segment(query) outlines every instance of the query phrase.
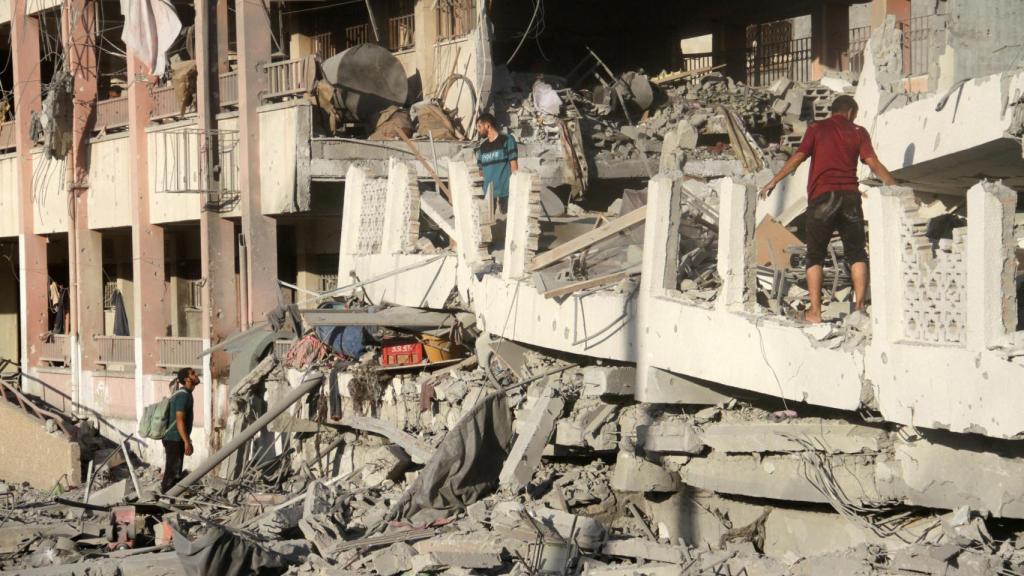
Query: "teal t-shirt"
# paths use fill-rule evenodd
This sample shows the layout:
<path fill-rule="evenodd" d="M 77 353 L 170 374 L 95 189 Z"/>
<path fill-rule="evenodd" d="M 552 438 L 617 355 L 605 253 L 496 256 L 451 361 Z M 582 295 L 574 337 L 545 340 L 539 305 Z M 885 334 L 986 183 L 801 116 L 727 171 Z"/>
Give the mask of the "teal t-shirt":
<path fill-rule="evenodd" d="M 484 193 L 490 187 L 494 198 L 507 198 L 509 194 L 509 185 L 512 172 L 510 162 L 518 159 L 517 143 L 511 135 L 501 135 L 493 141 L 484 141 L 477 152 L 477 161 L 483 173 L 484 185 Z"/>
<path fill-rule="evenodd" d="M 192 431 L 194 414 L 193 409 L 194 402 L 192 392 L 184 388 L 182 388 L 174 392 L 168 404 L 168 412 L 170 428 L 165 434 L 164 439 L 170 441 L 183 442 L 183 440 L 178 432 L 176 422 L 176 412 L 184 412 L 186 430 L 190 437 Z"/>

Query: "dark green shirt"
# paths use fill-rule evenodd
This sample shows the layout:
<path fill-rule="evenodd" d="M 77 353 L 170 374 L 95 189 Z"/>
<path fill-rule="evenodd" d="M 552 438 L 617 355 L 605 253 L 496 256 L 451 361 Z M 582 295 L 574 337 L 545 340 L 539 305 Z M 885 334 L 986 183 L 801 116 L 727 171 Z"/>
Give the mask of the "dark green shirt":
<path fill-rule="evenodd" d="M 170 428 L 165 434 L 164 439 L 170 441 L 181 442 L 185 441 L 180 436 L 177 428 L 176 419 L 177 412 L 183 412 L 186 431 L 190 436 L 192 431 L 194 414 L 193 409 L 194 402 L 192 392 L 184 388 L 182 388 L 174 392 L 168 404 L 168 411 Z"/>

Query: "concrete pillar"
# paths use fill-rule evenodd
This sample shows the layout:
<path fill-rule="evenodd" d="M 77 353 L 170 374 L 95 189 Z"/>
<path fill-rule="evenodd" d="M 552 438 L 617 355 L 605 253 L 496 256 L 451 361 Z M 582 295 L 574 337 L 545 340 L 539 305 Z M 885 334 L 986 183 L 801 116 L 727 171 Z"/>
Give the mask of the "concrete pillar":
<path fill-rule="evenodd" d="M 908 22 L 911 16 L 911 0 L 872 0 L 871 7 L 871 28 L 879 28 L 884 22 L 888 15 L 893 15 L 897 22 Z"/>
<path fill-rule="evenodd" d="M 389 166 L 381 251 L 382 254 L 391 254 L 408 253 L 412 251 L 419 236 L 419 190 L 415 175 L 406 163 L 392 157 L 389 161 Z"/>
<path fill-rule="evenodd" d="M 904 307 L 904 255 L 903 220 L 906 211 L 913 202 L 913 190 L 903 187 L 885 187 L 869 191 L 864 204 L 869 233 L 871 314 L 873 342 L 886 343 L 897 341 L 903 337 Z"/>
<path fill-rule="evenodd" d="M 729 21 L 716 23 L 714 27 L 714 65 L 725 64 L 725 68 L 722 70 L 723 74 L 737 81 L 747 81 L 747 68 L 746 22 Z"/>
<path fill-rule="evenodd" d="M 754 301 L 756 293 L 756 279 L 754 233 L 754 210 L 756 203 L 754 194 L 748 192 L 746 186 L 734 182 L 729 178 L 723 180 L 720 192 L 720 212 L 718 238 L 718 255 L 717 268 L 722 284 L 716 303 L 718 310 L 745 311 L 750 309 Z"/>
<path fill-rule="evenodd" d="M 218 73 L 225 73 L 230 71 L 229 50 L 229 36 L 231 21 L 231 15 L 229 9 L 229 0 L 216 0 L 217 44 L 217 67 Z"/>
<path fill-rule="evenodd" d="M 31 114 L 41 109 L 39 23 L 37 18 L 26 14 L 27 2 L 12 2 L 11 7 L 11 42 L 14 84 L 19 88 L 15 93 L 15 138 L 18 158 L 16 184 L 18 188 L 20 214 L 19 239 L 19 258 L 21 338 L 20 352 L 22 367 L 27 370 L 38 365 L 41 350 L 39 336 L 48 330 L 47 290 L 48 286 L 47 241 L 45 237 L 34 234 L 32 190 L 33 180 L 30 129 Z"/>
<path fill-rule="evenodd" d="M 646 318 L 656 313 L 658 297 L 664 294 L 670 283 L 675 285 L 676 257 L 669 261 L 669 255 L 678 252 L 665 249 L 670 246 L 678 246 L 678 236 L 671 237 L 673 213 L 678 226 L 678 215 L 681 204 L 673 190 L 672 181 L 668 176 L 660 175 L 651 179 L 648 184 L 647 210 L 644 231 L 644 244 L 638 305 L 638 316 L 634 324 L 644 331 L 648 325 Z M 646 395 L 652 388 L 653 368 L 651 364 L 650 340 L 644 332 L 637 335 L 639 346 L 636 373 L 635 398 L 646 402 Z M 659 402 L 656 398 L 650 402 Z M 671 282 L 666 278 L 671 275 Z"/>
<path fill-rule="evenodd" d="M 969 349 L 979 351 L 1006 343 L 1015 331 L 1017 322 L 1017 304 L 1014 280 L 1016 270 L 1015 241 L 1013 230 L 1017 193 L 1000 182 L 982 182 L 969 189 L 967 196 L 968 227 L 967 240 L 967 344 Z"/>
<path fill-rule="evenodd" d="M 163 228 L 151 223 L 149 211 L 148 142 L 146 131 L 152 106 L 152 98 L 146 84 L 136 81 L 129 83 L 128 92 L 129 124 L 129 149 L 131 153 L 129 168 L 129 192 L 132 215 L 131 246 L 133 287 L 132 328 L 135 350 L 135 375 L 137 384 L 144 381 L 144 375 L 156 373 L 159 360 L 157 337 L 166 335 L 165 301 L 169 295 L 165 287 L 165 236 Z M 128 56 L 130 80 L 145 77 L 146 69 L 130 51 Z M 144 406 L 143 386 L 137 385 L 136 389 L 136 410 L 139 417 Z"/>
<path fill-rule="evenodd" d="M 0 358 L 16 361 L 19 357 L 19 345 L 18 326 L 19 314 L 18 291 L 18 276 L 9 268 L 0 272 Z M 15 245 L 0 241 L 0 248 L 4 254 L 10 255 Z"/>
<path fill-rule="evenodd" d="M 262 68 L 271 62 L 271 44 L 272 30 L 268 11 L 260 2 L 237 2 L 235 14 L 238 55 L 238 68 L 240 171 L 239 178 L 241 194 L 242 233 L 245 238 L 248 278 L 242 280 L 248 288 L 248 310 L 242 310 L 242 325 L 246 326 L 264 317 L 266 313 L 277 307 L 278 300 L 277 239 L 276 221 L 262 213 L 261 202 L 259 143 L 260 133 L 257 109 L 260 104 L 260 94 L 267 91 L 268 85 L 267 75 Z"/>
<path fill-rule="evenodd" d="M 80 371 L 95 371 L 98 358 L 98 350 L 94 336 L 104 335 L 104 286 L 102 232 L 85 229 L 86 222 L 80 222 L 77 232 L 78 300 L 78 330 L 81 365 Z M 80 370 L 74 365 L 72 370 Z M 86 204 L 83 197 L 82 205 Z"/>
<path fill-rule="evenodd" d="M 825 70 L 840 70 L 843 66 L 843 56 L 849 46 L 849 6 L 845 4 L 838 4 L 827 2 L 818 5 L 812 14 L 812 47 L 813 57 L 811 71 L 811 80 L 818 80 L 823 77 Z"/>
<path fill-rule="evenodd" d="M 237 330 L 239 325 L 237 279 L 235 272 L 235 228 L 232 222 L 224 218 L 215 210 L 203 207 L 200 214 L 200 251 L 202 275 L 203 323 L 204 348 L 217 344 Z M 215 99 L 217 80 L 215 57 L 217 24 L 215 6 L 211 0 L 196 0 L 195 53 L 198 68 L 197 91 L 197 124 L 203 134 L 211 134 L 215 126 L 215 117 L 219 104 Z M 230 356 L 223 352 L 216 352 L 203 358 L 202 420 L 209 450 L 216 449 L 219 445 L 215 431 L 213 399 L 221 396 L 217 388 L 222 385 L 230 366 Z M 219 189 L 219 182 L 207 163 L 202 172 L 202 179 L 208 189 Z M 246 121 L 243 115 L 239 120 L 243 127 Z M 206 155 L 211 160 L 218 155 Z"/>
<path fill-rule="evenodd" d="M 682 204 L 679 198 L 679 192 L 673 189 L 672 179 L 662 174 L 650 180 L 648 186 L 648 197 L 641 281 L 641 291 L 645 294 L 660 294 L 666 289 L 675 290 L 678 264 L 678 245 L 680 216 Z M 652 201 L 652 197 L 657 199 L 656 206 Z"/>
<path fill-rule="evenodd" d="M 533 192 L 534 182 L 539 179 L 526 170 L 520 170 L 512 175 L 505 232 L 505 245 L 502 275 L 504 279 L 518 279 L 526 273 L 526 268 L 536 251 L 540 227 L 537 216 L 532 214 L 531 208 L 535 199 L 539 206 L 539 195 Z"/>

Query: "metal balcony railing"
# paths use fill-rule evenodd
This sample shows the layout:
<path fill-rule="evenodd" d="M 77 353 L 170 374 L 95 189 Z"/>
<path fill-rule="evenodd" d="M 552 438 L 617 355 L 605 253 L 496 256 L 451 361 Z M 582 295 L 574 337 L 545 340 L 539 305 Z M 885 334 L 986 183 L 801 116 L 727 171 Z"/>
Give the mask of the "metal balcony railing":
<path fill-rule="evenodd" d="M 97 350 L 97 364 L 103 365 L 107 367 L 118 365 L 126 366 L 135 364 L 134 351 L 134 338 L 127 336 L 102 336 L 98 335 L 94 337 Z"/>
<path fill-rule="evenodd" d="M 197 128 L 187 127 L 154 132 L 156 139 L 155 144 L 158 161 L 154 167 L 156 178 L 154 193 L 214 193 L 236 195 L 239 191 L 239 159 L 238 132 L 230 130 L 201 130 Z M 219 189 L 213 190 L 201 176 L 201 167 L 205 164 L 206 154 L 218 154 L 219 176 Z"/>
<path fill-rule="evenodd" d="M 158 350 L 158 363 L 159 367 L 174 369 L 189 367 L 199 369 L 202 365 L 200 355 L 203 351 L 203 339 L 197 338 L 167 337 L 169 338 L 157 338 Z"/>
<path fill-rule="evenodd" d="M 346 27 L 344 31 L 345 43 L 346 49 L 357 45 L 374 41 L 374 36 L 370 23 L 365 23 L 357 25 Z"/>
<path fill-rule="evenodd" d="M 96 114 L 94 126 L 96 131 L 103 130 L 112 130 L 127 127 L 129 122 L 128 96 L 122 96 L 120 97 L 99 101 L 96 107 Z"/>
<path fill-rule="evenodd" d="M 323 61 L 337 54 L 338 52 L 334 39 L 334 32 L 323 32 L 312 36 L 313 52 Z"/>
<path fill-rule="evenodd" d="M 12 151 L 16 148 L 15 137 L 15 123 L 12 121 L 0 123 L 0 152 Z"/>
<path fill-rule="evenodd" d="M 152 106 L 150 116 L 153 121 L 158 122 L 163 120 L 178 119 L 183 117 L 181 106 L 175 94 L 174 87 L 170 85 L 156 88 L 152 92 Z"/>
<path fill-rule="evenodd" d="M 221 109 L 236 107 L 239 101 L 238 84 L 238 75 L 237 71 L 231 71 L 219 74 L 219 96 Z"/>
<path fill-rule="evenodd" d="M 308 82 L 315 78 L 315 61 L 311 58 L 301 58 L 268 64 L 264 69 L 268 76 L 268 90 L 263 96 L 263 101 L 283 98 L 302 94 L 309 90 Z"/>
<path fill-rule="evenodd" d="M 387 48 L 393 52 L 408 50 L 414 47 L 415 43 L 414 35 L 415 31 L 415 22 L 414 13 L 401 16 L 393 17 L 388 19 L 388 33 L 387 40 L 388 44 Z"/>
<path fill-rule="evenodd" d="M 49 337 L 48 341 L 42 343 L 40 355 L 40 360 L 53 363 L 61 363 L 66 365 L 70 363 L 70 339 L 67 335 L 59 334 L 54 334 Z"/>

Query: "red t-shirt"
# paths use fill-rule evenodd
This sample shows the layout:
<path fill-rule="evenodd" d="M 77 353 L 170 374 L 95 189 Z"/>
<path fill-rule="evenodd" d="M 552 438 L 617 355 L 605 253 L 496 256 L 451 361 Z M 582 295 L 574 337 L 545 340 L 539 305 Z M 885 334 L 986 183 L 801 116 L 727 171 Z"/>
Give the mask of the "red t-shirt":
<path fill-rule="evenodd" d="M 858 191 L 857 166 L 858 156 L 863 163 L 876 156 L 868 132 L 842 115 L 833 115 L 827 119 L 816 123 L 809 127 L 798 150 L 811 158 L 811 164 L 808 182 L 808 201 L 830 191 Z"/>

